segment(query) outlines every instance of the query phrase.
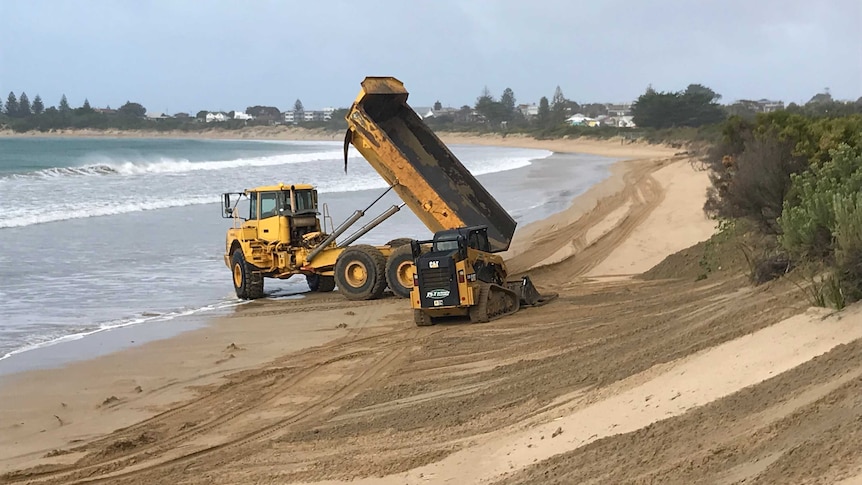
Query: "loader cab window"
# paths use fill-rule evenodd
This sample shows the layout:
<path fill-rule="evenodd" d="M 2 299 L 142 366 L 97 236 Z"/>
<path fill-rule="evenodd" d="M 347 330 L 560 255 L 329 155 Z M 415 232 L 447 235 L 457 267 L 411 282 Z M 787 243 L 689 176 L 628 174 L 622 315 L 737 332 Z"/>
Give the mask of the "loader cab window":
<path fill-rule="evenodd" d="M 278 192 L 265 192 L 260 195 L 260 220 L 278 215 Z"/>
<path fill-rule="evenodd" d="M 469 234 L 468 247 L 470 247 L 482 251 L 489 252 L 490 248 L 486 231 L 474 231 Z"/>
<path fill-rule="evenodd" d="M 440 251 L 451 251 L 459 249 L 459 242 L 457 237 L 452 239 L 443 239 L 434 241 L 433 249 L 435 252 Z"/>

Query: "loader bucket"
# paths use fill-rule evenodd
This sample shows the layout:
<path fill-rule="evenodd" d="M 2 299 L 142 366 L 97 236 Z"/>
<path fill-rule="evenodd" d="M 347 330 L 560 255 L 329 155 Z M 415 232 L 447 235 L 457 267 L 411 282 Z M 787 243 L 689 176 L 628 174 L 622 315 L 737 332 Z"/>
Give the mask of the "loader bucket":
<path fill-rule="evenodd" d="M 550 293 L 540 294 L 528 276 L 523 276 L 520 280 L 506 281 L 506 287 L 515 292 L 519 297 L 521 306 L 540 306 L 545 304 L 558 297 L 558 293 Z"/>
<path fill-rule="evenodd" d="M 408 94 L 401 82 L 393 77 L 368 77 L 362 83 L 362 90 L 346 116 L 349 129 L 344 144 L 352 143 L 377 172 L 390 184 L 406 204 L 432 232 L 468 226 L 484 225 L 488 227 L 488 235 L 492 253 L 508 249 L 517 223 L 474 177 L 406 102 Z"/>

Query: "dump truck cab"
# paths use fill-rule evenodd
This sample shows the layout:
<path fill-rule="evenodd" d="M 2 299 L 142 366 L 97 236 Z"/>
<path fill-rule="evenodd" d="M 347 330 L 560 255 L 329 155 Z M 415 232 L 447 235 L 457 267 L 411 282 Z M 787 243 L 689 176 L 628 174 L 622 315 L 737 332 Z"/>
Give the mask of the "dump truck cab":
<path fill-rule="evenodd" d="M 224 262 L 232 271 L 234 287 L 238 297 L 245 299 L 255 299 L 263 296 L 263 277 L 285 278 L 301 273 L 306 275 L 310 289 L 318 291 L 332 291 L 335 286 L 331 276 L 323 275 L 318 271 L 302 271 L 298 266 L 297 254 L 304 254 L 323 239 L 319 216 L 317 191 L 309 184 L 281 184 L 256 187 L 240 192 L 223 194 L 223 217 L 233 219 L 234 223 L 226 232 Z M 246 201 L 247 207 L 240 213 L 239 201 Z"/>
<path fill-rule="evenodd" d="M 311 185 L 303 184 L 286 185 L 280 184 L 271 186 L 264 186 L 248 189 L 241 193 L 224 193 L 224 217 L 233 219 L 239 223 L 228 230 L 226 239 L 227 249 L 225 256 L 227 263 L 232 248 L 243 241 L 258 240 L 288 245 L 295 245 L 307 234 L 320 231 L 317 192 Z M 248 207 L 244 214 L 238 214 L 238 202 L 244 198 L 248 200 Z"/>

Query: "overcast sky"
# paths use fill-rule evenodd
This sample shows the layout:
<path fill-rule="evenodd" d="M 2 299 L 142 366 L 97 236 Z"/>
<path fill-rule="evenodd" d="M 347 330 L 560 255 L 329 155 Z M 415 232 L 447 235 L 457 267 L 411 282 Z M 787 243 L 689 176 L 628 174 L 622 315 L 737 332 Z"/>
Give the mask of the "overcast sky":
<path fill-rule="evenodd" d="M 856 99 L 862 96 L 862 0 L 629 0 L 461 0 L 184 1 L 180 0 L 93 1 L 0 0 L 0 100 L 10 91 L 41 95 L 47 106 L 56 105 L 64 92 L 74 108 L 88 98 L 92 105 L 117 107 L 127 100 L 140 102 L 151 111 L 241 110 L 256 103 L 288 109 L 298 97 L 307 109 L 350 106 L 365 75 L 393 75 L 405 82 L 413 106 L 473 104 L 485 85 L 496 97 L 507 87 L 513 88 L 518 103 L 537 103 L 541 96 L 551 97 L 558 84 L 567 98 L 581 103 L 632 101 L 650 84 L 659 91 L 677 91 L 692 83 L 702 83 L 723 95 L 723 101 L 768 98 L 800 103 L 828 87 L 836 99 Z"/>

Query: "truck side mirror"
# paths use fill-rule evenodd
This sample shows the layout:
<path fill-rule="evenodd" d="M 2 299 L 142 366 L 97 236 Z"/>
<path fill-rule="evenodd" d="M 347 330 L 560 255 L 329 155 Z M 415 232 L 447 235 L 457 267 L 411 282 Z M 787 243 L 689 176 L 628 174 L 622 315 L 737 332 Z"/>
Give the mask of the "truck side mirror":
<path fill-rule="evenodd" d="M 224 209 L 224 213 L 226 217 L 231 217 L 233 213 L 233 209 L 231 205 L 230 196 L 230 194 L 226 193 L 224 195 L 223 193 Z"/>

